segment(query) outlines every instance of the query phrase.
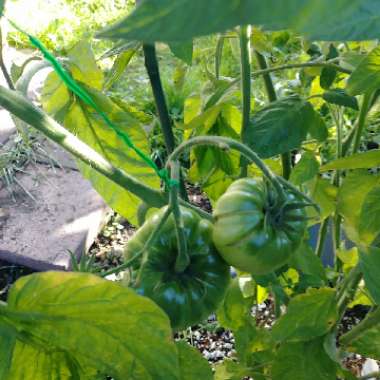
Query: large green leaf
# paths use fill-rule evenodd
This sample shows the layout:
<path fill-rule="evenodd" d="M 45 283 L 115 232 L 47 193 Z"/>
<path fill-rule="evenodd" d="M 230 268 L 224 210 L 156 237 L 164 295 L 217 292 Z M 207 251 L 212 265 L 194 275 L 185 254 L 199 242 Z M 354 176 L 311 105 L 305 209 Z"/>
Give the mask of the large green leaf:
<path fill-rule="evenodd" d="M 371 150 L 364 153 L 359 153 L 332 161 L 325 165 L 320 168 L 320 171 L 337 170 L 335 169 L 341 170 L 352 169 L 371 168 L 375 167 L 380 166 L 380 150 Z"/>
<path fill-rule="evenodd" d="M 314 178 L 318 173 L 320 165 L 313 152 L 305 152 L 302 156 L 300 160 L 293 169 L 290 177 L 290 181 L 296 185 L 300 185 Z"/>
<path fill-rule="evenodd" d="M 104 38 L 136 40 L 149 42 L 162 41 L 186 41 L 194 37 L 223 31 L 239 25 L 251 24 L 256 25 L 261 25 L 268 29 L 285 29 L 292 28 L 299 32 L 307 34 L 311 39 L 332 40 L 363 40 L 374 39 L 378 37 L 380 5 L 372 0 L 336 0 L 332 2 L 328 0 L 290 0 L 286 1 L 272 0 L 263 1 L 255 0 L 209 0 L 206 7 L 203 0 L 145 0 L 132 14 L 102 31 L 99 36 Z"/>
<path fill-rule="evenodd" d="M 180 374 L 180 380 L 193 380 L 197 379 L 208 380 L 213 380 L 213 375 L 212 370 L 208 362 L 200 353 L 197 349 L 182 341 L 176 342 L 178 352 Z"/>
<path fill-rule="evenodd" d="M 362 241 L 369 245 L 371 244 L 380 232 L 380 217 L 379 219 L 380 211 L 380 186 L 377 185 L 369 191 L 364 200 L 361 211 L 360 215 L 359 226 L 359 233 Z"/>
<path fill-rule="evenodd" d="M 315 340 L 299 343 L 283 343 L 279 349 L 272 368 L 272 376 L 273 380 L 331 380 L 336 380 L 336 376 L 337 366 L 326 353 L 323 344 L 323 339 L 321 338 Z"/>
<path fill-rule="evenodd" d="M 376 90 L 380 87 L 380 47 L 376 47 L 364 58 L 362 60 L 359 65 L 354 71 L 351 75 L 348 81 L 347 86 L 347 91 L 352 95 L 356 95 Z"/>
<path fill-rule="evenodd" d="M 339 190 L 337 200 L 337 210 L 344 218 L 344 224 L 345 230 L 349 238 L 354 241 L 359 243 L 361 240 L 359 232 L 360 217 L 363 204 L 368 193 L 378 184 L 379 180 L 376 176 L 372 175 L 364 170 L 356 170 L 348 174 Z"/>
<path fill-rule="evenodd" d="M 366 286 L 376 304 L 380 305 L 380 249 L 375 247 L 371 247 L 364 252 L 360 252 L 360 266 L 363 273 L 364 278 Z"/>
<path fill-rule="evenodd" d="M 12 380 L 79 379 L 74 372 L 93 372 L 93 368 L 118 380 L 129 378 L 140 379 L 178 379 L 177 350 L 172 340 L 169 319 L 153 302 L 118 284 L 104 280 L 94 275 L 79 273 L 47 272 L 42 274 L 35 274 L 21 278 L 11 289 L 8 299 L 8 306 L 1 308 L 1 315 L 5 316 L 5 323 L 10 320 L 17 330 L 17 343 L 8 347 L 12 354 L 12 364 L 4 380 Z M 4 329 L 4 319 L 0 318 L 0 326 Z M 28 372 L 35 375 L 22 376 Z"/>
<path fill-rule="evenodd" d="M 193 42 L 192 40 L 180 43 L 176 43 L 174 42 L 169 44 L 169 47 L 172 52 L 175 56 L 183 61 L 187 64 L 190 65 L 192 64 L 193 56 Z"/>
<path fill-rule="evenodd" d="M 54 71 L 47 79 L 43 93 L 42 102 L 44 109 L 63 123 L 66 128 L 99 153 L 112 164 L 130 174 L 152 188 L 159 188 L 160 181 L 153 169 L 149 166 L 130 148 L 116 134 L 99 116 L 96 112 L 81 101 L 72 97 L 65 86 Z M 98 89 L 103 87 L 103 75 L 96 65 L 95 59 L 87 44 L 82 43 L 69 52 L 70 66 L 72 75 L 86 85 L 86 89 L 95 101 L 100 110 L 104 112 L 117 127 L 127 133 L 134 144 L 149 156 L 149 143 L 146 133 L 136 115 L 121 101 L 116 102 L 102 94 Z M 83 175 L 90 180 L 97 191 L 111 207 L 126 218 L 132 223 L 136 223 L 136 211 L 140 200 L 125 189 L 109 180 L 88 166 L 78 162 L 79 167 Z"/>
<path fill-rule="evenodd" d="M 304 294 L 296 296 L 290 301 L 287 312 L 276 322 L 272 329 L 273 337 L 279 341 L 289 341 L 293 342 L 302 341 L 309 341 L 315 338 L 326 334 L 331 328 L 337 320 L 338 316 L 336 302 L 336 295 L 334 290 L 329 288 L 313 289 L 311 288 Z"/>
<path fill-rule="evenodd" d="M 253 115 L 243 140 L 263 158 L 268 158 L 272 156 L 286 152 L 299 147 L 305 139 L 310 128 L 316 121 L 316 114 L 311 104 L 297 97 L 290 97 L 292 98 L 283 99 L 272 103 Z"/>

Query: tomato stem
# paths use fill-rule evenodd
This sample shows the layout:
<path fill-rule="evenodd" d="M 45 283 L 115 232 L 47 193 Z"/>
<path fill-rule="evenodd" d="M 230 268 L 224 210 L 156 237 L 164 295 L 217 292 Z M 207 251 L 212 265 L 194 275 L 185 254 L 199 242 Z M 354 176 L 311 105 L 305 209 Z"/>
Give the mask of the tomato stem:
<path fill-rule="evenodd" d="M 131 259 L 120 265 L 107 271 L 100 274 L 101 277 L 105 277 L 109 275 L 118 273 L 128 268 L 134 264 L 147 250 L 152 244 L 154 244 L 172 211 L 170 207 L 167 207 L 159 223 L 158 223 L 141 250 L 138 251 Z"/>
<path fill-rule="evenodd" d="M 172 209 L 174 220 L 176 235 L 177 239 L 178 255 L 176 259 L 175 266 L 175 271 L 178 273 L 182 273 L 186 269 L 190 262 L 187 250 L 187 245 L 186 236 L 184 230 L 183 222 L 180 210 L 179 201 L 179 194 L 177 185 L 173 185 L 170 190 L 170 204 Z M 171 167 L 171 178 L 174 183 L 178 181 L 180 177 L 180 168 L 179 161 L 177 160 L 172 162 Z"/>
<path fill-rule="evenodd" d="M 242 142 L 246 144 L 246 136 L 248 131 L 249 125 L 251 102 L 251 76 L 250 53 L 250 34 L 251 30 L 250 26 L 242 26 L 240 29 L 240 41 L 241 63 L 241 81 L 242 103 L 242 119 L 241 134 Z M 240 163 L 241 167 L 241 177 L 247 177 L 247 173 L 248 161 L 243 156 Z"/>
<path fill-rule="evenodd" d="M 360 146 L 360 142 L 362 134 L 365 128 L 367 114 L 370 108 L 371 102 L 370 102 L 372 95 L 372 93 L 368 92 L 363 95 L 362 105 L 361 103 L 361 105 L 357 128 L 355 133 L 353 149 L 352 153 L 354 154 L 358 152 Z"/>
<path fill-rule="evenodd" d="M 270 182 L 275 188 L 278 194 L 282 199 L 286 199 L 284 192 L 279 179 L 265 164 L 254 151 L 244 144 L 231 138 L 218 136 L 196 136 L 184 142 L 177 147 L 168 158 L 166 165 L 168 167 L 179 158 L 182 153 L 188 149 L 195 146 L 215 146 L 222 150 L 227 151 L 233 149 L 238 151 L 251 162 L 255 164 L 263 173 Z M 300 193 L 297 189 L 296 192 Z"/>

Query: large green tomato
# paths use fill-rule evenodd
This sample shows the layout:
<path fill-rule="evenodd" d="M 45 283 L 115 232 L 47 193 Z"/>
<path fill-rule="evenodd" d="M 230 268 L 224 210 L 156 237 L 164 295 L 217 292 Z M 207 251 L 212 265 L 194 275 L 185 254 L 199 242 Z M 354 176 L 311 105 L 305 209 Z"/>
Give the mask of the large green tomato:
<path fill-rule="evenodd" d="M 263 179 L 254 179 L 246 178 L 235 181 L 219 199 L 216 204 L 213 214 L 214 219 L 213 238 L 214 243 L 220 253 L 227 263 L 242 271 L 258 275 L 268 274 L 284 265 L 295 251 L 303 238 L 306 226 L 306 220 L 305 209 L 297 206 L 301 201 L 292 193 L 285 188 L 285 200 L 279 202 L 277 194 L 264 183 Z"/>
<path fill-rule="evenodd" d="M 181 213 L 184 226 L 184 230 L 187 240 L 187 248 L 190 262 L 187 268 L 181 273 L 176 273 L 174 267 L 178 252 L 173 214 L 168 218 L 161 231 L 159 237 L 144 253 L 142 260 L 134 269 L 138 275 L 134 286 L 139 293 L 152 299 L 167 313 L 170 318 L 173 329 L 177 330 L 182 329 L 200 322 L 209 316 L 217 307 L 223 298 L 229 282 L 230 276 L 229 267 L 219 255 L 212 241 L 212 223 L 200 218 L 195 212 L 185 208 L 181 208 Z M 166 209 L 162 209 L 147 220 L 128 243 L 124 258 L 129 259 L 142 249 L 155 227 L 160 221 Z"/>

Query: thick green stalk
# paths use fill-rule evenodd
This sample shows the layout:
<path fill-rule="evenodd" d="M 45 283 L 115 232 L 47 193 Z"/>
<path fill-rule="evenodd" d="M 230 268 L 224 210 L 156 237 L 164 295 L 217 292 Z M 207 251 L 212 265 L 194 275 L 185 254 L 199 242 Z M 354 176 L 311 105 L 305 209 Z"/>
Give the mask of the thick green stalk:
<path fill-rule="evenodd" d="M 353 149 L 352 153 L 354 154 L 358 152 L 363 131 L 364 131 L 366 122 L 366 117 L 370 107 L 372 94 L 367 92 L 363 96 L 362 104 L 361 105 L 358 123 L 358 125 L 355 133 Z"/>
<path fill-rule="evenodd" d="M 269 102 L 273 102 L 277 100 L 277 96 L 275 90 L 272 79 L 269 72 L 262 73 L 267 94 Z M 292 166 L 291 159 L 291 155 L 289 151 L 285 153 L 281 154 L 281 158 L 283 171 L 283 177 L 288 180 L 290 177 Z M 262 71 L 268 70 L 268 66 L 265 57 L 256 51 L 255 52 L 258 64 Z"/>
<path fill-rule="evenodd" d="M 359 324 L 351 330 L 342 336 L 339 341 L 344 346 L 349 346 L 351 342 L 358 338 L 362 334 L 367 330 L 368 330 L 376 326 L 380 325 L 380 307 L 373 312 L 367 315 L 367 317 Z"/>
<path fill-rule="evenodd" d="M 171 121 L 167 106 L 164 92 L 160 76 L 159 67 L 155 46 L 156 45 L 143 44 L 143 48 L 145 60 L 145 65 L 149 78 L 159 117 L 161 128 L 163 134 L 167 152 L 169 154 L 175 149 L 175 140 L 172 127 L 172 121 Z M 180 189 L 182 198 L 187 201 L 188 197 L 182 176 L 180 176 Z"/>
<path fill-rule="evenodd" d="M 348 305 L 354 296 L 356 292 L 358 286 L 362 278 L 362 272 L 359 265 L 355 266 L 350 272 L 344 279 L 338 291 L 337 297 L 337 301 L 339 316 L 339 321 L 343 316 L 345 311 Z"/>
<path fill-rule="evenodd" d="M 166 148 L 169 155 L 174 149 L 175 147 L 175 140 L 174 135 L 172 129 L 172 125 L 169 114 L 161 81 L 155 46 L 154 45 L 144 44 L 143 48 L 145 59 L 145 65 L 150 81 L 160 121 L 161 127 L 164 137 Z"/>
<path fill-rule="evenodd" d="M 240 29 L 240 41 L 241 63 L 241 81 L 242 103 L 242 120 L 241 135 L 243 143 L 246 143 L 246 136 L 248 131 L 250 118 L 251 96 L 251 77 L 250 54 L 250 26 L 242 26 Z M 241 163 L 241 177 L 247 177 L 247 168 L 248 164 L 246 159 L 242 158 Z"/>
<path fill-rule="evenodd" d="M 238 150 L 242 155 L 259 168 L 274 187 L 280 199 L 285 199 L 284 188 L 283 190 L 282 184 L 285 186 L 291 187 L 294 192 L 305 198 L 305 195 L 282 178 L 276 176 L 265 164 L 254 151 L 252 151 L 249 147 L 234 139 L 220 136 L 196 136 L 184 142 L 175 149 L 168 159 L 166 165 L 167 168 L 174 162 L 178 160 L 181 154 L 185 151 L 195 146 L 215 146 L 224 151 L 228 151 L 230 149 Z"/>
<path fill-rule="evenodd" d="M 166 196 L 161 192 L 148 187 L 137 179 L 112 165 L 99 154 L 40 110 L 19 93 L 12 91 L 0 86 L 0 105 L 26 123 L 32 126 L 41 132 L 50 139 L 57 143 L 74 156 L 115 183 L 126 189 L 143 200 L 146 203 L 155 207 L 162 207 L 167 203 Z"/>
<path fill-rule="evenodd" d="M 321 257 L 323 253 L 324 246 L 326 241 L 328 228 L 329 222 L 329 218 L 326 218 L 322 223 L 319 230 L 317 246 L 316 247 L 316 255 L 319 257 Z"/>
<path fill-rule="evenodd" d="M 170 190 L 170 203 L 173 214 L 175 225 L 175 229 L 177 241 L 178 253 L 175 264 L 175 271 L 178 273 L 182 273 L 188 266 L 190 261 L 189 256 L 187 250 L 187 245 L 186 234 L 185 236 L 183 221 L 180 210 L 179 201 L 178 186 L 172 186 Z M 180 175 L 180 166 L 178 161 L 174 161 L 171 165 L 171 179 L 175 181 L 179 181 Z"/>

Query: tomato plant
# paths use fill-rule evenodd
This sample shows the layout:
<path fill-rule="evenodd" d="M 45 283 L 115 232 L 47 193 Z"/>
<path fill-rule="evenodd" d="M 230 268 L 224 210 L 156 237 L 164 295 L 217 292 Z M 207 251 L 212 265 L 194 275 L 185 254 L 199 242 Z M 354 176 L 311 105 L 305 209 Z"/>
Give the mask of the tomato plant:
<path fill-rule="evenodd" d="M 351 352 L 379 360 L 380 319 L 379 178 L 377 172 L 380 162 L 378 119 L 380 68 L 378 37 L 380 6 L 372 0 L 347 1 L 303 0 L 276 1 L 230 0 L 144 0 L 125 18 L 99 32 L 97 37 L 114 41 L 114 46 L 103 57 L 116 57 L 109 73 L 100 69 L 88 41 L 83 41 L 68 50 L 64 59 L 58 59 L 37 39 L 26 34 L 31 44 L 41 52 L 44 59 L 8 76 L 10 89 L 0 86 L 0 106 L 66 149 L 78 160 L 78 168 L 113 209 L 140 227 L 125 249 L 125 263 L 102 273 L 42 273 L 22 278 L 14 284 L 6 304 L 0 304 L 0 358 L 0 379 L 104 379 L 107 375 L 117 379 L 212 379 L 213 373 L 205 358 L 183 342 L 174 342 L 173 332 L 200 322 L 214 312 L 220 324 L 234 333 L 236 356 L 214 366 L 215 380 L 266 379 L 334 380 L 359 378 L 344 366 Z M 133 56 L 143 58 L 155 105 L 154 115 L 137 102 L 133 104 L 111 89 L 119 83 Z M 168 109 L 157 53 L 166 44 L 177 60 L 173 83 L 176 90 L 185 84 L 195 66 L 201 79 L 175 112 Z M 54 68 L 44 84 L 40 109 L 23 96 L 33 75 L 48 64 Z M 212 205 L 213 211 L 201 209 L 191 202 L 186 186 L 188 182 L 198 184 Z M 358 304 L 368 308 L 367 316 L 347 332 L 342 321 L 346 311 Z M 260 321 L 258 306 L 265 301 L 275 314 L 273 324 Z M 112 273 L 122 273 L 125 279 L 117 285 L 100 278 Z M 230 280 L 230 265 L 236 277 Z M 157 153 L 151 154 L 151 140 Z M 13 19 L 12 25 L 24 33 Z"/>

